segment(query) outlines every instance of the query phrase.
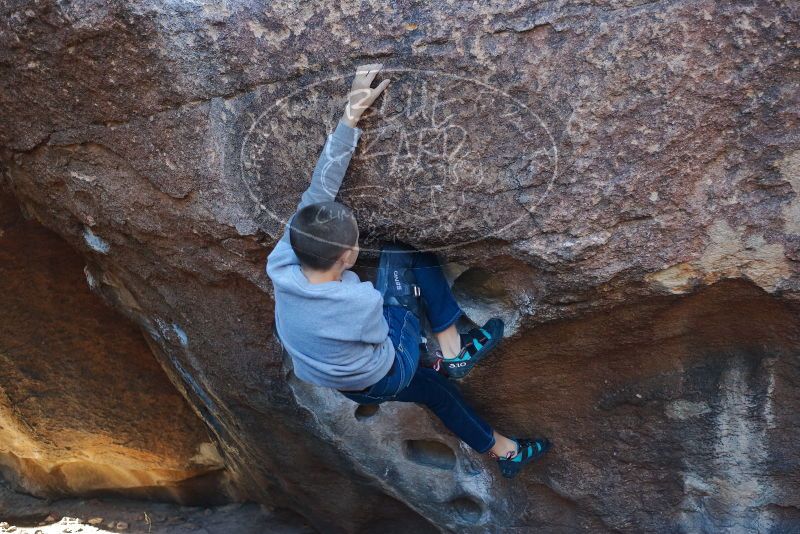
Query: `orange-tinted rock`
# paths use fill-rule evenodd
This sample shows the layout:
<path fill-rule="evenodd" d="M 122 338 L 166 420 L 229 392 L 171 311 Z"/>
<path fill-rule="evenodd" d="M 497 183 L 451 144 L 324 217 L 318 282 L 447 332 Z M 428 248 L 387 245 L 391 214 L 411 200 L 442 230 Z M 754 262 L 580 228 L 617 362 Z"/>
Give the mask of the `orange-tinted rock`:
<path fill-rule="evenodd" d="M 11 197 L 0 196 L 0 430 L 0 468 L 4 475 L 26 491 L 40 496 L 83 495 L 110 490 L 136 495 L 192 500 L 208 496 L 192 494 L 193 479 L 224 467 L 202 423 L 169 381 L 137 327 L 89 291 L 83 260 L 57 235 L 36 222 L 24 220 Z"/>

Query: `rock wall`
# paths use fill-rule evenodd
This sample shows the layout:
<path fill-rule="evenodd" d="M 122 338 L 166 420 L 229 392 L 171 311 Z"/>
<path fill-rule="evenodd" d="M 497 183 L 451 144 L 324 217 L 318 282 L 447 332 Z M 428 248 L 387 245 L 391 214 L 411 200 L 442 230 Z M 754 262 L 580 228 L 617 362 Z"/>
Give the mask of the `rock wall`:
<path fill-rule="evenodd" d="M 224 463 L 215 444 L 184 398 L 175 390 L 151 352 L 139 329 L 89 291 L 98 284 L 80 256 L 54 233 L 23 217 L 11 196 L 0 193 L 0 357 L 0 472 L 21 491 L 43 497 L 113 493 L 190 502 L 225 501 Z M 107 271 L 104 283 L 114 283 L 113 274 Z M 0 505 L 0 515 L 10 512 Z"/>
<path fill-rule="evenodd" d="M 524 336 L 505 343 L 502 355 L 475 369 L 464 386 L 465 393 L 501 432 L 553 436 L 557 448 L 539 469 L 511 482 L 501 478 L 420 408 L 385 404 L 373 413 L 334 394 L 289 380 L 298 400 L 316 419 L 314 425 L 361 469 L 378 474 L 382 489 L 418 506 L 423 515 L 456 532 L 517 529 L 551 532 L 789 532 L 800 522 L 798 491 L 800 459 L 792 442 L 800 436 L 798 411 L 800 367 L 797 349 L 800 334 L 795 313 L 751 285 L 727 280 L 683 299 L 663 297 L 537 328 L 535 336 Z M 378 443 L 385 452 L 379 455 L 362 443 Z"/>
<path fill-rule="evenodd" d="M 796 74 L 797 6 L 784 2 L 717 3 L 709 1 L 443 4 L 209 2 L 19 2 L 0 6 L 0 140 L 5 181 L 26 213 L 56 232 L 85 258 L 94 291 L 141 327 L 152 352 L 217 441 L 240 498 L 296 509 L 324 532 L 382 530 L 529 531 L 784 532 L 800 525 L 797 437 L 799 184 Z M 272 301 L 263 261 L 307 181 L 325 133 L 333 126 L 355 64 L 382 60 L 393 82 L 375 111 L 363 121 L 364 135 L 341 196 L 359 215 L 366 264 L 383 239 L 397 238 L 438 252 L 453 265 L 454 288 L 465 309 L 476 321 L 497 313 L 509 323 L 511 336 L 497 355 L 463 384 L 466 393 L 501 431 L 512 434 L 548 433 L 557 445 L 551 458 L 512 484 L 497 477 L 492 464 L 464 449 L 419 407 L 385 405 L 372 414 L 333 394 L 297 383 L 271 335 Z"/>

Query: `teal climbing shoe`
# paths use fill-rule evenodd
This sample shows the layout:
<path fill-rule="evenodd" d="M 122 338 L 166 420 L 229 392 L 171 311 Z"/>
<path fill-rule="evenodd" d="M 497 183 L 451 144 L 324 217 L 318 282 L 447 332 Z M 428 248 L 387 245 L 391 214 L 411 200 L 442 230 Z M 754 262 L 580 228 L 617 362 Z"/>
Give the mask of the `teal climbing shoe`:
<path fill-rule="evenodd" d="M 459 379 L 464 378 L 472 369 L 478 363 L 488 355 L 497 345 L 503 337 L 504 323 L 500 318 L 491 318 L 483 327 L 471 329 L 467 334 L 461 334 L 462 349 L 456 358 L 441 360 L 441 367 L 450 378 Z"/>
<path fill-rule="evenodd" d="M 497 458 L 497 460 L 502 476 L 506 478 L 513 478 L 521 471 L 524 466 L 533 461 L 540 459 L 551 447 L 550 442 L 545 438 L 540 438 L 532 441 L 529 439 L 516 439 L 518 447 L 516 455 L 509 458 Z M 496 457 L 493 453 L 492 456 Z"/>

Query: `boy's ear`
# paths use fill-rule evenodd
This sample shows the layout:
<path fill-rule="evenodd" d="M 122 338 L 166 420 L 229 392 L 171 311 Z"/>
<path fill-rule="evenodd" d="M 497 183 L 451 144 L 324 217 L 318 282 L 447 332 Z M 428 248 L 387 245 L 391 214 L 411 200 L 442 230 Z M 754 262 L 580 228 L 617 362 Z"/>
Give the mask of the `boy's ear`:
<path fill-rule="evenodd" d="M 353 248 L 349 248 L 345 250 L 344 250 L 340 256 L 339 261 L 346 263 L 348 262 L 350 258 L 350 254 L 353 252 Z"/>
<path fill-rule="evenodd" d="M 357 249 L 354 245 L 353 247 L 349 248 L 343 252 L 339 259 L 346 264 L 353 264 L 357 253 Z"/>

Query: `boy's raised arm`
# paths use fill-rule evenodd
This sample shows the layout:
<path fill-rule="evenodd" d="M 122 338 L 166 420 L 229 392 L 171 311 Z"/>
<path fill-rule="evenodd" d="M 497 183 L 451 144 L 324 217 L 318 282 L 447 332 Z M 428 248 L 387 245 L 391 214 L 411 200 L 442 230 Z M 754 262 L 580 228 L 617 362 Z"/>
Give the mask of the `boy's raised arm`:
<path fill-rule="evenodd" d="M 314 170 L 310 186 L 302 196 L 298 209 L 313 203 L 334 200 L 338 192 L 361 133 L 356 126 L 362 115 L 388 85 L 389 80 L 385 80 L 373 89 L 371 85 L 383 64 L 360 65 L 355 75 L 344 112 L 335 130 L 328 138 Z"/>
<path fill-rule="evenodd" d="M 310 204 L 334 200 L 338 192 L 362 131 L 355 127 L 351 127 L 340 120 L 333 133 L 329 135 L 323 148 L 313 172 L 310 185 L 301 198 L 297 211 Z"/>
<path fill-rule="evenodd" d="M 384 80 L 375 88 L 370 87 L 382 67 L 382 63 L 358 66 L 352 85 L 345 110 L 333 133 L 328 136 L 313 172 L 310 187 L 303 193 L 297 211 L 310 204 L 334 200 L 338 192 L 361 133 L 356 126 L 362 115 L 372 104 L 389 84 L 389 80 Z M 283 235 L 268 258 L 268 264 L 284 263 L 297 263 L 298 261 L 289 244 L 289 224 L 287 224 Z"/>

